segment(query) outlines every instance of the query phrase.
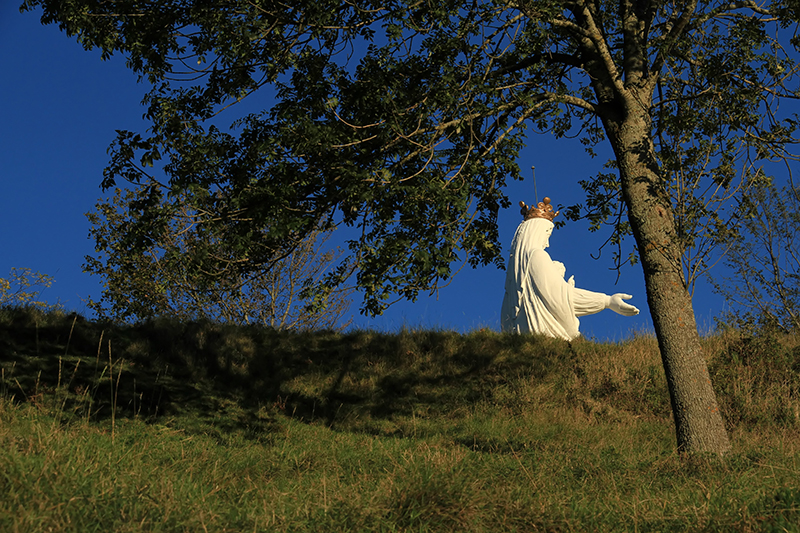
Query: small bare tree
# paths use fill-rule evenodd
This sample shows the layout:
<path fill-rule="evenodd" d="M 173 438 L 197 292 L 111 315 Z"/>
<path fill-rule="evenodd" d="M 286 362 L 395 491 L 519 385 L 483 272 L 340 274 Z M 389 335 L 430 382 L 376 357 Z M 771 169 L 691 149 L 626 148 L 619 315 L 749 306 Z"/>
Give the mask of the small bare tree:
<path fill-rule="evenodd" d="M 23 307 L 32 306 L 44 310 L 59 309 L 60 304 L 49 304 L 40 300 L 41 293 L 53 284 L 54 279 L 50 276 L 28 268 L 15 268 L 11 269 L 9 278 L 0 278 L 0 307 L 9 307 L 14 306 Z"/>
<path fill-rule="evenodd" d="M 732 272 L 731 276 L 714 279 L 715 291 L 725 297 L 732 309 L 727 318 L 739 327 L 775 326 L 785 331 L 797 330 L 800 325 L 800 189 L 790 184 L 779 189 L 773 185 L 754 191 L 740 200 L 741 229 L 739 238 L 734 241 L 726 259 L 726 264 Z"/>
<path fill-rule="evenodd" d="M 141 320 L 164 315 L 184 320 L 206 318 L 236 324 L 259 324 L 280 329 L 317 329 L 345 327 L 342 319 L 349 307 L 350 289 L 330 290 L 313 300 L 306 296 L 310 288 L 319 283 L 341 252 L 326 245 L 332 233 L 318 229 L 297 242 L 293 248 L 276 254 L 275 260 L 257 272 L 239 273 L 232 269 L 224 275 L 211 278 L 205 275 L 203 265 L 207 256 L 227 254 L 225 244 L 210 238 L 204 231 L 197 212 L 182 194 L 173 196 L 159 194 L 160 185 L 154 182 L 148 185 L 126 190 L 116 189 L 113 199 L 97 202 L 96 211 L 86 214 L 93 226 L 89 233 L 95 241 L 97 256 L 86 256 L 85 271 L 103 276 L 105 287 L 100 301 L 91 301 L 89 305 L 101 317 L 124 321 Z M 155 232 L 137 235 L 137 242 L 132 241 L 129 230 L 138 224 L 143 203 L 160 202 L 159 209 L 170 212 L 169 223 L 163 225 Z"/>

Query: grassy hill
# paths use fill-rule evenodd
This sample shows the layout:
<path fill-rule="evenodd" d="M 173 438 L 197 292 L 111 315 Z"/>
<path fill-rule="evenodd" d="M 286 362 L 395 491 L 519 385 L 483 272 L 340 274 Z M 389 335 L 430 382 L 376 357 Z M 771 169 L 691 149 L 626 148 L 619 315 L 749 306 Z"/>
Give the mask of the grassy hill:
<path fill-rule="evenodd" d="M 724 458 L 678 458 L 663 373 L 655 339 L 639 335 L 616 345 L 501 334 L 485 330 L 464 334 L 442 331 L 288 333 L 253 327 L 162 321 L 127 327 L 96 323 L 76 316 L 25 309 L 2 309 L 0 317 L 0 531 L 263 531 L 267 532 L 382 531 L 799 531 L 800 517 L 800 340 L 793 336 L 747 336 L 731 331 L 704 340 L 711 372 L 735 450 Z"/>

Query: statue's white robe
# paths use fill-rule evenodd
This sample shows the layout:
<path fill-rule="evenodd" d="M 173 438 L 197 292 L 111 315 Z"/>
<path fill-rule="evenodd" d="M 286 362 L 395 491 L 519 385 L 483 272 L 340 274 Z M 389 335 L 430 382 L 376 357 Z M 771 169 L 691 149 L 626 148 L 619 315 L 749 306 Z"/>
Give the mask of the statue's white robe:
<path fill-rule="evenodd" d="M 597 313 L 605 309 L 609 301 L 608 295 L 577 288 L 564 279 L 563 270 L 554 263 L 545 249 L 553 223 L 544 219 L 532 219 L 523 222 L 517 229 L 512 242 L 505 286 L 505 293 L 501 310 L 501 326 L 504 331 L 515 331 L 519 333 L 539 333 L 572 341 L 579 336 L 579 316 Z"/>

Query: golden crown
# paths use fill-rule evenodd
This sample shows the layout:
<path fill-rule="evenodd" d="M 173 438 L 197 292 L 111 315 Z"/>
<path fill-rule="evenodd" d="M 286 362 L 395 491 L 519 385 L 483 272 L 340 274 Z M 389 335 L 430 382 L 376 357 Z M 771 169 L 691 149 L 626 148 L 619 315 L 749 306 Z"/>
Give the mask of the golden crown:
<path fill-rule="evenodd" d="M 542 202 L 540 202 L 535 206 L 528 207 L 523 201 L 518 202 L 521 208 L 521 213 L 525 220 L 536 218 L 543 218 L 552 222 L 554 218 L 558 215 L 559 211 L 553 211 L 553 207 L 550 204 L 551 201 L 549 197 L 545 197 Z"/>

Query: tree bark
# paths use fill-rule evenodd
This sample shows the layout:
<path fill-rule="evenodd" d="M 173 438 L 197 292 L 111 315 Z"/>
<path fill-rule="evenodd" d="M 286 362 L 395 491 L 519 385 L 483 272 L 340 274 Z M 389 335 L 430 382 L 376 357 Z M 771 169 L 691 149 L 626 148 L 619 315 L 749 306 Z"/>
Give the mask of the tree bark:
<path fill-rule="evenodd" d="M 622 98 L 617 95 L 615 110 L 604 117 L 605 128 L 616 155 L 620 173 L 622 192 L 643 268 L 648 301 L 661 354 L 673 411 L 679 453 L 726 453 L 731 447 L 712 385 L 700 342 L 691 300 L 682 272 L 680 244 L 677 240 L 671 203 L 656 160 L 651 136 L 650 101 L 653 91 L 645 87 L 639 91 L 631 91 Z"/>

